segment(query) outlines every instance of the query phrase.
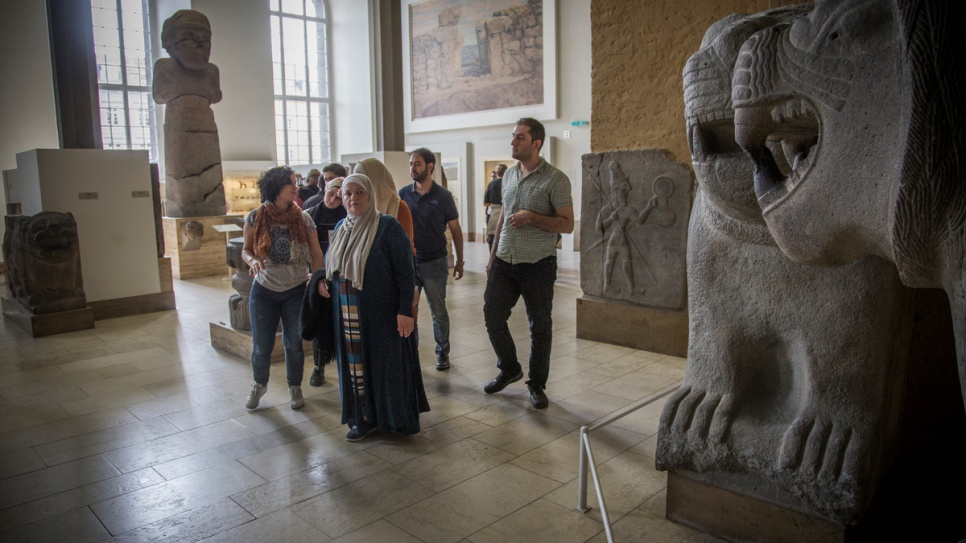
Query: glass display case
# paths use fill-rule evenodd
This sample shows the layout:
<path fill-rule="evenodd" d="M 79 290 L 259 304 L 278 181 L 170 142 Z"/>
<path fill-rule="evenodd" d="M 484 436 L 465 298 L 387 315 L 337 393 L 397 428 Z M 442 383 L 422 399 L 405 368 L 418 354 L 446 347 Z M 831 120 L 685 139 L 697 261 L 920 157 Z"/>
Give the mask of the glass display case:
<path fill-rule="evenodd" d="M 260 204 L 257 182 L 260 174 L 258 171 L 235 171 L 226 173 L 223 178 L 228 214 L 246 214 Z"/>

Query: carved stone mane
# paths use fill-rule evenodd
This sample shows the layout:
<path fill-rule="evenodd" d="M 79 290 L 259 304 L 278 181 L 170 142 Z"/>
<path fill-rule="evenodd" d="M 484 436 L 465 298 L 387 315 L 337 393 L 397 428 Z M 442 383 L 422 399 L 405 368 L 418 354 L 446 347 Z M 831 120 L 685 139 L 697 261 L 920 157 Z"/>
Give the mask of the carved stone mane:
<path fill-rule="evenodd" d="M 893 239 L 896 262 L 904 282 L 911 286 L 945 286 L 940 273 L 943 268 L 963 269 L 963 229 L 966 222 L 966 104 L 963 99 L 966 58 L 962 34 L 966 25 L 960 3 L 920 0 L 899 0 L 898 7 L 905 57 L 912 75 L 912 84 L 909 138 L 904 156 L 895 213 Z"/>

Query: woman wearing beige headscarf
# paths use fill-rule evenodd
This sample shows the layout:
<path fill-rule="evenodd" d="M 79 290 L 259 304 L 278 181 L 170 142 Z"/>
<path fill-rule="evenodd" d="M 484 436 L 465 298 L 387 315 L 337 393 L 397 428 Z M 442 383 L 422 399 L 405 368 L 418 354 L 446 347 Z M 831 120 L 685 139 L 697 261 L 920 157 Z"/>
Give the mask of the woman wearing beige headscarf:
<path fill-rule="evenodd" d="M 345 178 L 342 187 L 343 201 L 349 215 L 336 228 L 326 258 L 324 277 L 313 276 L 318 296 L 332 298 L 334 330 L 343 407 L 342 421 L 351 427 L 346 439 L 353 442 L 362 439 L 372 430 L 383 429 L 407 435 L 420 432 L 419 414 L 429 410 L 414 342 L 413 296 L 415 285 L 415 274 L 410 241 L 397 220 L 378 211 L 371 196 L 375 189 L 367 176 L 356 173 Z"/>
<path fill-rule="evenodd" d="M 399 222 L 411 240 L 413 239 L 413 221 L 411 213 L 406 203 L 400 198 L 392 176 L 387 167 L 380 160 L 373 158 L 366 158 L 355 165 L 354 172 L 364 174 L 371 180 L 374 192 L 375 205 L 379 212 L 395 217 Z"/>

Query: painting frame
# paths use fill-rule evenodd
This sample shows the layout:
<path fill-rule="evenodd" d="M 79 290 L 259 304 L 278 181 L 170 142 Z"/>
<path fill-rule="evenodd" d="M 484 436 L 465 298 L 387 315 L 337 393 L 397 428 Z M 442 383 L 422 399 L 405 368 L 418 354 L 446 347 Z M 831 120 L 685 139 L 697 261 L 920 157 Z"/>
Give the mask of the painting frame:
<path fill-rule="evenodd" d="M 427 117 L 415 118 L 414 111 L 413 76 L 414 68 L 412 54 L 413 42 L 412 9 L 419 4 L 440 0 L 402 0 L 401 7 L 403 43 L 403 61 L 404 123 L 406 133 L 414 133 L 506 124 L 511 124 L 521 117 L 532 117 L 542 120 L 554 120 L 558 117 L 556 84 L 557 76 L 557 0 L 543 0 L 542 44 L 543 72 L 543 103 Z M 459 6 L 496 0 L 451 0 Z M 519 2 L 524 5 L 525 0 Z"/>

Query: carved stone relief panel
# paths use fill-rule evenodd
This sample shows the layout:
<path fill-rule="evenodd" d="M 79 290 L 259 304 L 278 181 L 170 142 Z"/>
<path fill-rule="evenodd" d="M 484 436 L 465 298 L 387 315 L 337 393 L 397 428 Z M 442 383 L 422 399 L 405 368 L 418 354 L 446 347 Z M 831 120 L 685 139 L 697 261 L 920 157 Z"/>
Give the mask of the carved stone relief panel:
<path fill-rule="evenodd" d="M 581 288 L 588 295 L 643 305 L 671 309 L 682 309 L 685 305 L 685 256 L 692 187 L 692 175 L 687 167 L 674 161 L 665 150 L 639 150 L 588 154 L 583 156 L 583 167 L 581 229 Z"/>

